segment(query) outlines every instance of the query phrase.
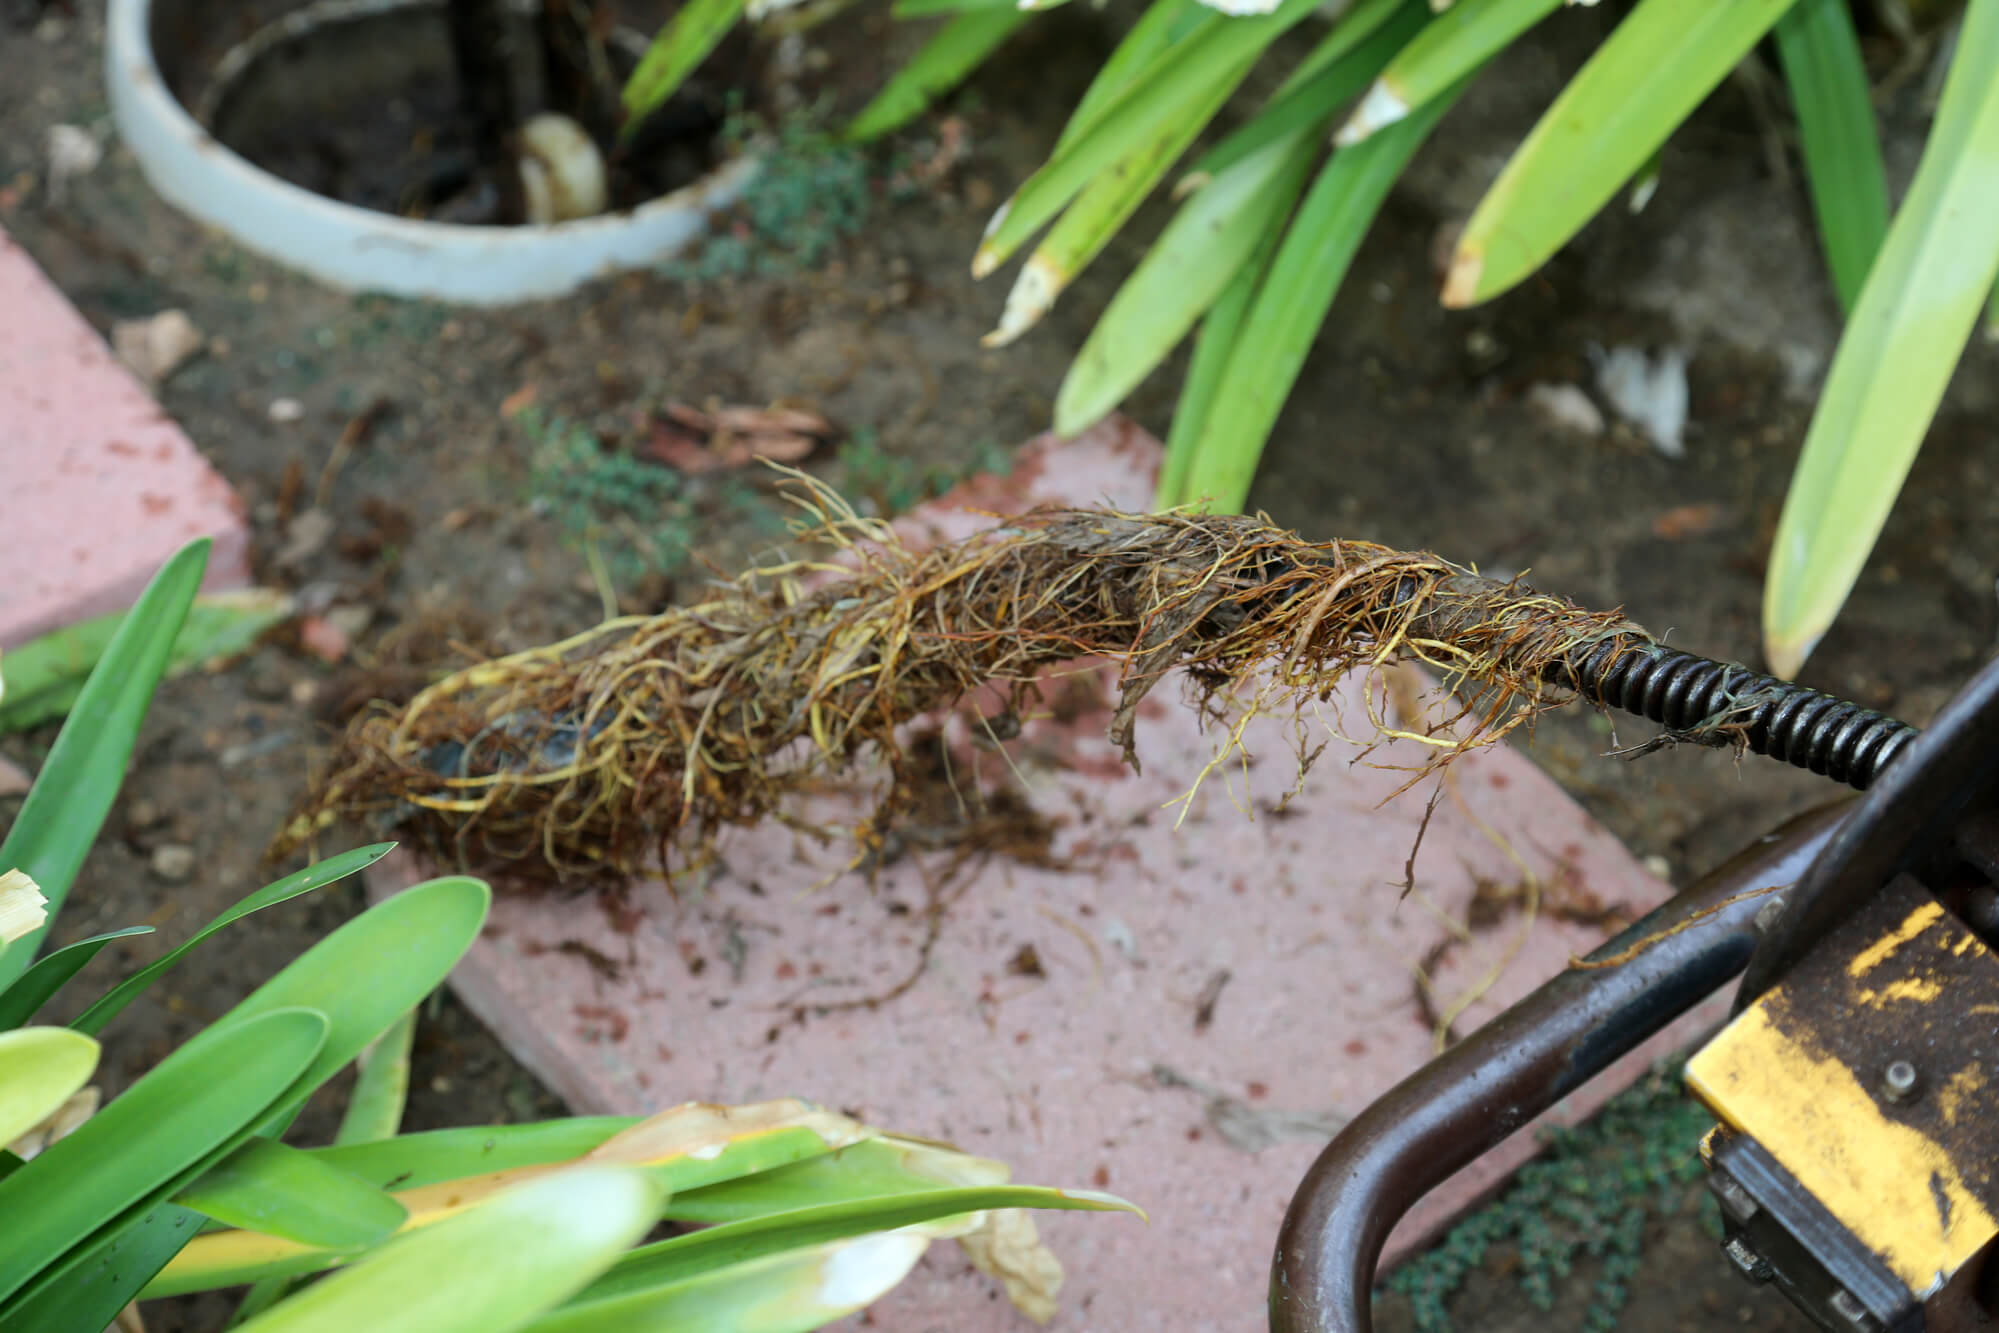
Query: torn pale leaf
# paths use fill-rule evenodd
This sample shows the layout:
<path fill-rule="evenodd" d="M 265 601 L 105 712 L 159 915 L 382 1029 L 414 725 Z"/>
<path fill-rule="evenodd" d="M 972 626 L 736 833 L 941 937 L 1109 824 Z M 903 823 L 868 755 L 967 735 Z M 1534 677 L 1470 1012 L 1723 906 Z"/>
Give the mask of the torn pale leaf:
<path fill-rule="evenodd" d="M 47 922 L 46 897 L 32 878 L 23 870 L 11 869 L 0 875 L 0 943 L 10 943 L 40 929 Z"/>
<path fill-rule="evenodd" d="M 986 1215 L 983 1227 L 958 1239 L 974 1266 L 1001 1282 L 1009 1299 L 1021 1313 L 1043 1325 L 1053 1319 L 1064 1278 L 1061 1263 L 1040 1240 L 1033 1218 L 1022 1209 L 996 1209 Z"/>
<path fill-rule="evenodd" d="M 25 1161 L 31 1159 L 78 1128 L 94 1114 L 100 1105 L 101 1095 L 99 1089 L 93 1085 L 84 1087 L 71 1094 L 46 1117 L 7 1145 L 9 1150 Z"/>

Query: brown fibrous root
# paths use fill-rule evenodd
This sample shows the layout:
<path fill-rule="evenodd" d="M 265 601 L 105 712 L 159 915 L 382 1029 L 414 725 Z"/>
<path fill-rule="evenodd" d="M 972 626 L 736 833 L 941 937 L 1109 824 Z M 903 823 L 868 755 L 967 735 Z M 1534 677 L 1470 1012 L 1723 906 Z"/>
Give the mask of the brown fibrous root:
<path fill-rule="evenodd" d="M 998 687 L 1015 717 L 1034 701 L 1036 678 L 1063 661 L 1106 657 L 1120 667 L 1110 734 L 1134 768 L 1137 706 L 1170 672 L 1182 671 L 1203 714 L 1222 722 L 1329 698 L 1343 675 L 1413 659 L 1443 674 L 1455 704 L 1413 731 L 1370 706 L 1376 737 L 1412 737 L 1427 744 L 1417 775 L 1503 735 L 1569 696 L 1561 666 L 1570 654 L 1616 639 L 1620 651 L 1649 651 L 1653 640 L 1617 612 L 1600 613 L 1436 558 L 1357 541 L 1310 542 L 1261 518 L 1047 508 L 1003 522 L 966 540 L 917 551 L 810 482 L 801 536 L 837 547 L 832 560 L 802 560 L 748 571 L 701 601 L 652 617 L 615 619 L 553 645 L 477 663 L 436 681 L 403 707 L 374 706 L 354 719 L 273 850 L 285 855 L 343 818 L 390 823 L 432 855 L 472 867 L 540 865 L 544 879 L 627 874 L 697 860 L 719 828 L 781 817 L 804 783 L 879 755 L 890 776 L 880 807 L 856 831 L 863 851 L 878 840 L 910 789 L 902 728 L 984 687 Z"/>

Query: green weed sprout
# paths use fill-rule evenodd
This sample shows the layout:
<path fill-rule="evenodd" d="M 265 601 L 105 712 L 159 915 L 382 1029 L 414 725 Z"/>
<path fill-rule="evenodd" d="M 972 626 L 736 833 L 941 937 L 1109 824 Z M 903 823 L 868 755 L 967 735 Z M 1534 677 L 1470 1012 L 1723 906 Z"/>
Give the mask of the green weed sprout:
<path fill-rule="evenodd" d="M 1497 1199 L 1459 1221 L 1436 1245 L 1399 1267 L 1383 1288 L 1408 1298 L 1414 1323 L 1422 1333 L 1450 1333 L 1448 1302 L 1495 1245 L 1512 1244 L 1518 1254 L 1518 1284 L 1531 1302 L 1544 1312 L 1554 1306 L 1557 1283 L 1570 1275 L 1579 1256 L 1601 1261 L 1583 1324 L 1592 1333 L 1614 1329 L 1643 1256 L 1646 1229 L 1654 1220 L 1676 1216 L 1686 1208 L 1690 1185 L 1704 1174 L 1694 1145 L 1713 1122 L 1707 1112 L 1683 1093 L 1676 1062 L 1612 1099 L 1595 1117 L 1579 1126 L 1550 1132 L 1542 1155 L 1521 1168 Z"/>
<path fill-rule="evenodd" d="M 671 574 L 683 567 L 693 546 L 693 527 L 679 472 L 617 449 L 606 449 L 583 424 L 528 408 L 513 420 L 531 445 L 532 506 L 547 515 L 567 544 L 602 566 L 614 586 L 628 587 L 647 574 Z"/>
<path fill-rule="evenodd" d="M 757 171 L 744 186 L 728 224 L 705 237 L 692 259 L 670 261 L 661 268 L 666 277 L 695 282 L 755 276 L 782 276 L 823 267 L 845 241 L 861 232 L 872 206 L 874 183 L 868 154 L 818 127 L 808 117 L 787 121 L 771 133 L 755 134 L 742 117 L 733 118 L 728 136 L 746 149 L 754 144 L 761 157 Z"/>

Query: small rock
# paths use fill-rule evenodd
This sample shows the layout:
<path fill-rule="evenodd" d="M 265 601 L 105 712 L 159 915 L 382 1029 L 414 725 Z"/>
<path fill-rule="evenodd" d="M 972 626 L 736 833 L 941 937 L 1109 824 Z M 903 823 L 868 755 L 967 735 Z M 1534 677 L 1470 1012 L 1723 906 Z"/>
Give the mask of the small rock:
<path fill-rule="evenodd" d="M 1525 398 L 1527 406 L 1551 426 L 1591 436 L 1602 435 L 1607 423 L 1600 409 L 1580 387 L 1570 384 L 1537 383 L 1530 387 Z"/>
<path fill-rule="evenodd" d="M 150 862 L 152 871 L 161 880 L 171 883 L 184 881 L 192 874 L 196 861 L 196 853 L 194 848 L 185 844 L 167 843 L 159 846 L 153 851 Z"/>
<path fill-rule="evenodd" d="M 322 615 L 347 595 L 347 590 L 337 580 L 316 580 L 302 586 L 294 596 L 294 605 L 299 614 Z"/>
<path fill-rule="evenodd" d="M 363 605 L 342 605 L 330 609 L 326 614 L 325 618 L 329 625 L 345 635 L 351 640 L 358 637 L 370 626 L 375 616 L 374 608 Z"/>
<path fill-rule="evenodd" d="M 115 353 L 131 370 L 150 386 L 158 386 L 203 348 L 206 338 L 183 310 L 171 309 L 146 318 L 118 322 L 113 326 L 111 342 Z"/>
<path fill-rule="evenodd" d="M 1444 221 L 1438 224 L 1430 239 L 1429 258 L 1436 281 L 1440 284 L 1446 280 L 1454 258 L 1458 242 L 1464 230 L 1465 219 L 1459 218 Z"/>
<path fill-rule="evenodd" d="M 266 663 L 253 667 L 244 678 L 243 687 L 246 694 L 254 699 L 270 702 L 281 700 L 288 696 L 288 687 L 283 675 L 275 665 Z"/>
<path fill-rule="evenodd" d="M 1663 855 L 1653 854 L 1645 857 L 1642 863 L 1647 873 L 1660 880 L 1669 884 L 1672 882 L 1672 868 L 1670 863 Z"/>
<path fill-rule="evenodd" d="M 291 424 L 300 421 L 304 415 L 304 407 L 296 398 L 282 397 L 272 401 L 267 408 L 268 419 L 275 424 Z"/>
<path fill-rule="evenodd" d="M 81 126 L 60 123 L 49 127 L 45 141 L 48 170 L 48 189 L 51 202 L 61 203 L 69 181 L 87 174 L 98 166 L 102 158 L 102 148 L 95 136 Z"/>
<path fill-rule="evenodd" d="M 161 824 L 166 816 L 157 803 L 149 799 L 141 797 L 131 801 L 127 807 L 127 823 L 132 829 L 141 830 L 153 828 Z"/>
<path fill-rule="evenodd" d="M 32 786 L 33 779 L 26 770 L 4 757 L 0 755 L 0 798 L 25 794 Z"/>
<path fill-rule="evenodd" d="M 329 664 L 337 663 L 346 657 L 351 647 L 351 638 L 325 616 L 306 616 L 298 621 L 298 632 L 301 645 L 314 656 Z"/>
<path fill-rule="evenodd" d="M 322 509 L 310 508 L 295 516 L 287 528 L 285 544 L 275 557 L 275 562 L 281 567 L 294 567 L 300 565 L 321 549 L 331 537 L 335 528 L 335 521 L 330 513 Z"/>
<path fill-rule="evenodd" d="M 293 704 L 300 708 L 306 708 L 314 703 L 319 693 L 319 683 L 311 678 L 303 678 L 293 682 L 290 691 L 290 697 Z"/>
<path fill-rule="evenodd" d="M 1721 515 L 1721 508 L 1713 502 L 1678 506 L 1662 512 L 1652 521 L 1653 534 L 1665 540 L 1677 541 L 1705 534 L 1714 528 Z"/>

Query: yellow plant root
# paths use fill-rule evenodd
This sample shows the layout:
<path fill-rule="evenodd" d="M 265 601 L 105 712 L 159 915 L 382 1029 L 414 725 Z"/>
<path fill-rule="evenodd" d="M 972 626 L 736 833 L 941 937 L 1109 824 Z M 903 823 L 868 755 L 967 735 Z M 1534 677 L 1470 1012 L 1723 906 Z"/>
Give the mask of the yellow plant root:
<path fill-rule="evenodd" d="M 1414 733 L 1376 717 L 1381 732 L 1429 741 L 1432 767 L 1501 736 L 1567 694 L 1557 687 L 1566 655 L 1617 637 L 1627 651 L 1647 651 L 1652 640 L 1618 613 L 1599 613 L 1423 555 L 1352 541 L 1309 542 L 1260 518 L 1041 510 L 962 541 L 918 552 L 815 486 L 802 535 L 845 549 L 840 565 L 804 562 L 750 571 L 701 602 L 653 617 L 614 619 L 561 643 L 477 664 L 437 681 L 401 709 L 373 708 L 357 717 L 273 850 L 285 855 L 342 818 L 383 820 L 443 860 L 481 867 L 536 861 L 559 877 L 631 873 L 704 848 L 717 829 L 777 816 L 805 779 L 846 768 L 869 751 L 886 760 L 892 778 L 882 807 L 857 831 L 864 848 L 876 840 L 910 789 L 898 728 L 991 684 L 1009 699 L 996 731 L 1027 707 L 1039 673 L 1069 659 L 1108 657 L 1122 666 L 1111 734 L 1133 766 L 1137 704 L 1174 669 L 1184 670 L 1204 711 L 1219 721 L 1327 697 L 1344 673 L 1415 659 L 1441 672 L 1456 691 L 1457 712 Z M 808 591 L 807 574 L 833 574 Z"/>

